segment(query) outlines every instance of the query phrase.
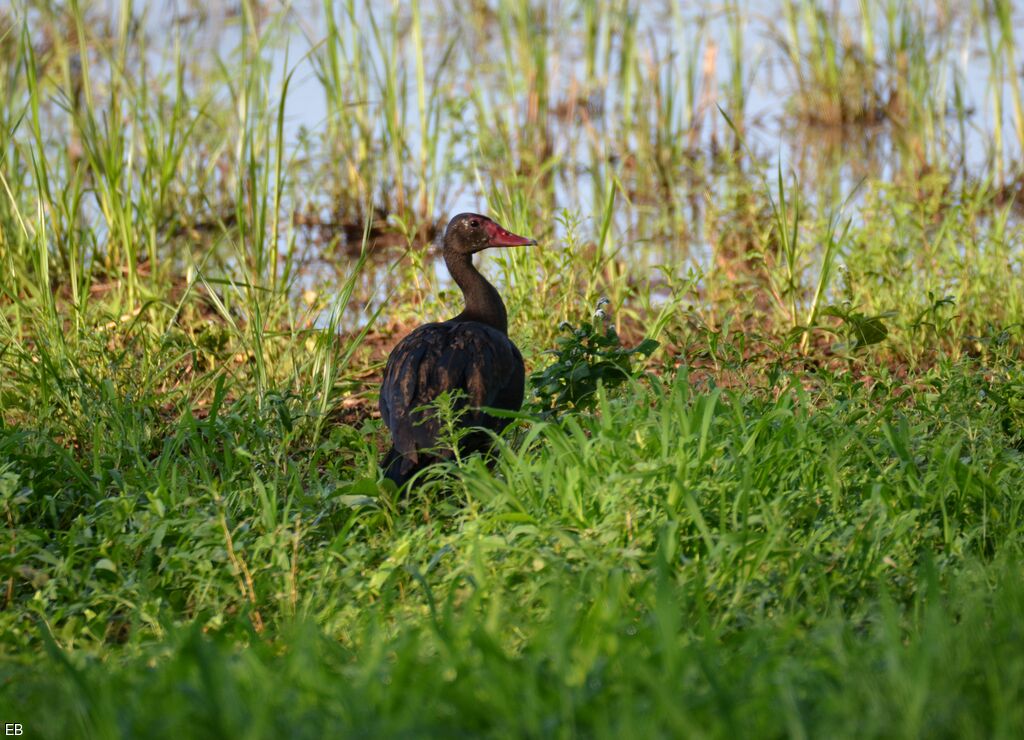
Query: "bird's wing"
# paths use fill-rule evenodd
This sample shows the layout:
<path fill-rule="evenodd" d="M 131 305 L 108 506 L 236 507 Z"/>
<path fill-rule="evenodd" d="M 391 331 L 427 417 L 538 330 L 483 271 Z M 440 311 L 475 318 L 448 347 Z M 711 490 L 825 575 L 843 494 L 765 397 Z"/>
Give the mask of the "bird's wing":
<path fill-rule="evenodd" d="M 414 410 L 418 407 L 430 402 L 436 394 L 430 395 L 429 382 L 424 382 L 424 370 L 433 365 L 440 350 L 446 344 L 444 327 L 434 324 L 428 324 L 417 329 L 402 340 L 390 354 L 383 376 L 379 402 L 382 418 L 392 435 L 394 446 L 399 453 L 415 461 L 417 448 L 430 446 L 424 438 L 430 431 L 417 428 Z"/>
<path fill-rule="evenodd" d="M 388 360 L 381 387 L 380 406 L 382 417 L 391 432 L 396 451 L 415 463 L 418 451 L 436 446 L 441 424 L 434 413 L 416 410 L 432 403 L 445 391 L 461 391 L 466 397 L 456 402 L 456 408 L 465 409 L 464 425 L 503 429 L 506 422 L 476 409 L 483 407 L 518 409 L 522 404 L 524 371 L 520 353 L 505 335 L 487 326 L 471 321 L 452 324 L 430 324 L 417 329 L 396 346 Z"/>
<path fill-rule="evenodd" d="M 517 348 L 506 336 L 485 326 L 483 331 L 467 332 L 468 358 L 464 370 L 464 385 L 467 395 L 468 406 L 472 408 L 486 407 L 518 410 L 522 402 L 524 369 L 522 358 Z M 483 426 L 492 426 L 481 419 L 472 423 Z"/>

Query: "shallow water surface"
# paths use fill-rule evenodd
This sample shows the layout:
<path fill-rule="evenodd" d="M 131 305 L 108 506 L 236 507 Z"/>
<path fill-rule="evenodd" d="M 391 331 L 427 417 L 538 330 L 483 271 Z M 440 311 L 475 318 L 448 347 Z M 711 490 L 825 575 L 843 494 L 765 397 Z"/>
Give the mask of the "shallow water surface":
<path fill-rule="evenodd" d="M 962 180 L 1004 176 L 1021 157 L 1014 89 L 1020 82 L 1014 50 L 1024 28 L 1020 9 L 1013 9 L 1012 40 L 1000 46 L 998 25 L 980 4 L 840 0 L 823 4 L 761 0 L 707 4 L 605 0 L 590 2 L 296 2 L 288 5 L 158 0 L 133 5 L 152 78 L 169 80 L 178 53 L 187 60 L 187 87 L 198 91 L 223 78 L 216 100 L 237 102 L 231 70 L 264 63 L 267 104 L 275 107 L 288 80 L 283 119 L 284 146 L 297 174 L 281 198 L 284 220 L 303 212 L 326 228 L 298 228 L 298 268 L 290 274 L 296 297 L 310 290 L 329 290 L 348 274 L 346 252 L 358 251 L 360 198 L 374 199 L 382 225 L 405 209 L 421 220 L 440 220 L 459 211 L 522 212 L 516 199 L 538 197 L 548 220 L 530 231 L 547 239 L 566 237 L 559 213 L 577 214 L 584 236 L 601 233 L 601 216 L 611 202 L 611 222 L 602 246 L 638 275 L 668 264 L 679 271 L 712 269 L 716 251 L 708 230 L 723 221 L 745 187 L 763 190 L 762 177 L 773 186 L 777 171 L 797 179 L 806 199 L 822 218 L 841 207 L 856 223 L 860 184 L 912 177 L 942 167 Z M 834 126 L 807 120 L 809 78 L 834 52 L 859 61 L 881 102 L 903 90 L 899 114 Z M 360 280 L 360 304 L 367 308 L 385 299 L 394 284 L 386 261 Z M 121 3 L 93 5 L 92 15 L 116 26 Z M 325 251 L 343 219 L 353 219 L 340 243 Z M 831 28 L 837 53 L 819 33 Z M 857 66 L 840 67 L 840 77 L 850 78 Z M 435 262 L 435 278 L 444 283 L 444 269 Z"/>

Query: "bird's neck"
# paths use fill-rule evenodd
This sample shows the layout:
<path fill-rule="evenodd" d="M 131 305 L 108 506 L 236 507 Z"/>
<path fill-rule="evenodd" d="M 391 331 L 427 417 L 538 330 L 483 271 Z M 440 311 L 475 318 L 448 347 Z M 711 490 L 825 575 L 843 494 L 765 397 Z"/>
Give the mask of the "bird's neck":
<path fill-rule="evenodd" d="M 471 256 L 445 250 L 444 255 L 445 262 L 450 274 L 462 291 L 465 302 L 465 310 L 452 321 L 474 321 L 486 324 L 506 334 L 508 326 L 506 309 L 498 292 L 473 265 Z"/>

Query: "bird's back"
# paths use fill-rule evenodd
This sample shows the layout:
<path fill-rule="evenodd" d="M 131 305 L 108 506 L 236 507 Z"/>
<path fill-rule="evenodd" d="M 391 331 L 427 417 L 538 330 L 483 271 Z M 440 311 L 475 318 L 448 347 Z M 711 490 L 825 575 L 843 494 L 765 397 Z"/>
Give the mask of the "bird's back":
<path fill-rule="evenodd" d="M 387 465 L 389 477 L 405 479 L 435 454 L 441 423 L 432 410 L 419 408 L 431 404 L 445 391 L 460 393 L 454 407 L 463 411 L 460 427 L 481 427 L 500 433 L 509 421 L 480 411 L 480 407 L 514 410 L 521 408 L 524 391 L 525 372 L 521 354 L 507 335 L 485 324 L 473 321 L 449 321 L 423 325 L 404 338 L 390 354 L 383 376 L 379 404 L 382 417 L 392 435 L 393 445 Z M 470 452 L 486 447 L 490 440 L 485 433 L 471 433 L 460 441 L 460 451 Z M 420 450 L 432 450 L 423 456 Z"/>

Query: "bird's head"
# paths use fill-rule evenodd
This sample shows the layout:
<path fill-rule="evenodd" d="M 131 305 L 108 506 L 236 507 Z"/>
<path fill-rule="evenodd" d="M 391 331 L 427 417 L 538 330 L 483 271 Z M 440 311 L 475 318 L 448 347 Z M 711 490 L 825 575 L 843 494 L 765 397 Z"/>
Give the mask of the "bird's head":
<path fill-rule="evenodd" d="M 463 254 L 473 254 L 487 248 L 535 245 L 535 240 L 516 235 L 508 231 L 489 218 L 478 214 L 470 213 L 461 213 L 450 220 L 444 233 L 443 250 Z"/>

